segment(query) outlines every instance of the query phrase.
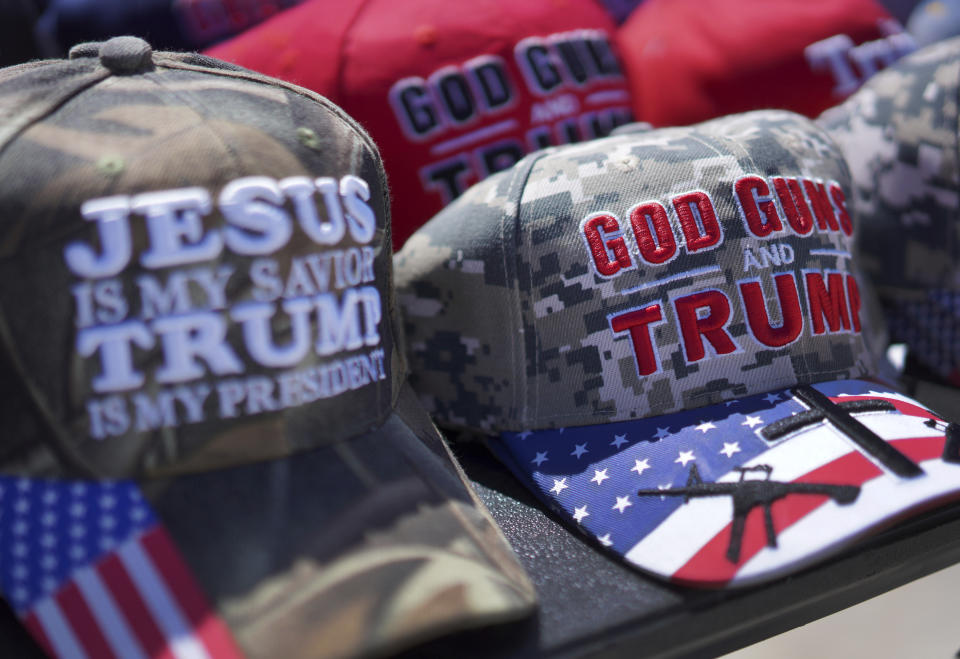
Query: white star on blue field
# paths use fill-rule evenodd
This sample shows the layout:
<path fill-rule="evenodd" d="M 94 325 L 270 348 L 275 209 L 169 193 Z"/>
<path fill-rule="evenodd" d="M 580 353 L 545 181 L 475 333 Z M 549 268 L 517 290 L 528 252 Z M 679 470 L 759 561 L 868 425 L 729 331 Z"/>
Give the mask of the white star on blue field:
<path fill-rule="evenodd" d="M 0 591 L 19 613 L 23 613 L 71 581 L 77 571 L 94 565 L 126 541 L 157 524 L 157 519 L 135 484 L 128 481 L 75 482 L 40 479 L 17 478 L 0 475 Z"/>
<path fill-rule="evenodd" d="M 765 441 L 760 432 L 771 423 L 807 409 L 786 390 L 780 390 L 658 417 L 599 425 L 507 433 L 489 444 L 494 452 L 539 498 L 604 545 L 622 555 L 683 504 L 683 497 L 638 495 L 638 491 L 684 487 L 694 465 L 704 482 L 711 482 L 756 457 L 778 442 Z M 814 385 L 827 396 L 863 394 L 883 387 L 859 381 L 843 381 Z"/>

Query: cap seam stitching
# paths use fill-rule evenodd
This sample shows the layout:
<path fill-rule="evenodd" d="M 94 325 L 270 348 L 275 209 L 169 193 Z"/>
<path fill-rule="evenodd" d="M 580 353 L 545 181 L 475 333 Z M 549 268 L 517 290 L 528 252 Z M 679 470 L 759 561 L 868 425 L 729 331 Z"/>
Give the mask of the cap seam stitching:
<path fill-rule="evenodd" d="M 81 225 L 77 225 L 71 228 L 67 228 L 52 235 L 48 235 L 32 244 L 35 247 L 45 247 L 54 242 L 80 234 L 87 228 Z M 144 78 L 162 88 L 164 92 L 168 92 L 173 95 L 177 93 L 151 77 L 145 75 Z M 223 144 L 229 155 L 234 156 L 233 149 L 218 134 L 214 134 L 218 141 Z M 8 255 L 0 255 L 0 262 L 6 262 L 18 257 L 14 254 Z M 117 76 L 109 76 L 99 81 L 106 85 L 117 79 Z M 171 137 L 186 132 L 187 129 L 183 129 L 170 134 L 166 137 Z M 203 126 L 214 133 L 213 129 L 208 126 L 204 119 Z M 152 150 L 148 149 L 140 153 L 145 156 Z M 234 166 L 234 170 L 239 172 L 239 167 Z M 198 105 L 202 105 L 201 101 L 196 100 Z M 190 99 L 195 99 L 192 95 Z"/>
<path fill-rule="evenodd" d="M 389 184 L 379 149 L 371 137 L 357 121 L 331 100 L 317 93 L 303 87 L 275 78 L 268 77 L 246 69 L 238 70 L 229 70 L 191 64 L 169 57 L 160 56 L 156 61 L 157 65 L 169 68 L 192 71 L 261 84 L 283 89 L 317 103 L 351 128 L 355 134 L 369 149 L 375 161 L 378 178 L 387 200 L 389 202 Z M 385 203 L 387 226 L 392 226 L 391 204 Z M 388 237 L 392 239 L 392 229 Z"/>
<path fill-rule="evenodd" d="M 524 317 L 522 305 L 522 294 L 520 288 L 521 257 L 520 250 L 520 220 L 523 194 L 535 164 L 549 154 L 550 150 L 544 150 L 531 157 L 522 176 L 522 180 L 516 182 L 516 206 L 513 219 L 514 231 L 513 241 L 515 266 L 517 274 L 515 286 L 516 302 L 516 309 L 520 325 L 520 332 L 513 332 L 512 344 L 517 343 L 519 334 L 520 348 L 519 352 L 523 355 L 518 381 L 523 383 L 522 405 L 519 423 L 527 423 L 530 417 L 528 410 L 528 379 L 526 371 L 526 332 L 524 326 Z M 534 340 L 536 344 L 534 350 L 534 355 L 530 357 L 533 361 L 534 371 L 536 371 L 537 351 L 539 341 L 535 331 Z M 539 385 L 534 384 L 534 396 L 537 402 L 533 407 L 538 408 L 539 394 Z M 513 370 L 517 373 L 516 349 L 513 349 L 511 357 L 514 365 Z M 506 241 L 501 239 L 501 246 L 504 256 L 506 275 Z M 532 277 L 527 267 L 527 281 L 532 284 Z"/>
<path fill-rule="evenodd" d="M 370 4 L 370 0 L 364 0 L 357 8 L 344 29 L 340 38 L 337 49 L 337 63 L 335 87 L 338 101 L 345 96 L 344 85 L 344 70 L 346 66 L 346 47 L 348 39 L 355 25 L 359 20 L 362 13 L 367 9 Z"/>
<path fill-rule="evenodd" d="M 341 108 L 328 98 L 301 86 L 278 79 L 269 77 L 246 69 L 240 70 L 232 70 L 220 69 L 183 62 L 167 57 L 159 57 L 156 64 L 163 67 L 175 69 L 188 70 L 206 74 L 242 80 L 282 88 L 318 103 L 348 125 L 376 156 L 378 163 L 382 165 L 382 161 L 379 150 L 371 137 L 361 125 Z"/>
<path fill-rule="evenodd" d="M 518 377 L 517 368 L 517 353 L 516 336 L 517 332 L 510 332 L 510 355 L 511 369 L 514 374 L 514 381 L 520 385 L 513 388 L 513 409 L 519 409 L 521 402 L 525 397 L 520 395 L 520 388 L 525 389 L 525 383 L 522 377 Z M 500 217 L 500 238 L 499 243 L 502 260 L 503 271 L 505 279 L 509 277 L 509 271 L 508 258 L 506 248 L 506 225 L 508 218 L 505 212 Z M 518 288 L 514 286 L 514 294 L 516 298 L 515 306 L 518 311 L 520 306 Z M 522 423 L 522 413 L 521 418 L 517 420 Z M 519 200 L 517 203 L 519 208 Z M 514 223 L 516 226 L 516 219 Z"/>
<path fill-rule="evenodd" d="M 57 111 L 81 93 L 94 86 L 104 81 L 113 77 L 109 71 L 106 71 L 97 78 L 71 90 L 69 94 L 64 96 L 55 103 L 47 108 L 40 114 L 9 135 L 9 137 L 0 144 L 0 155 L 2 155 L 11 144 L 26 131 L 34 125 L 42 121 Z M 90 73 L 97 73 L 97 69 L 93 69 Z"/>
<path fill-rule="evenodd" d="M 176 98 L 181 99 L 187 104 L 194 104 L 210 112 L 215 112 L 215 109 L 211 107 L 198 95 L 186 90 L 176 90 L 166 83 L 161 76 L 154 75 L 152 71 L 143 77 L 159 87 L 166 93 Z M 233 171 L 233 178 L 239 178 L 243 172 L 233 146 L 218 133 L 210 124 L 209 117 L 203 116 L 198 125 L 208 132 L 222 145 L 230 160 L 230 167 Z"/>

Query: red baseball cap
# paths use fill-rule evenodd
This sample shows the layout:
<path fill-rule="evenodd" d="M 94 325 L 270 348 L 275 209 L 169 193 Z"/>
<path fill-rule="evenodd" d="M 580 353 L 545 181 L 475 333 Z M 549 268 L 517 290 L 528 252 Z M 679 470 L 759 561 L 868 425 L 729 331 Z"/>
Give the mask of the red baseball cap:
<path fill-rule="evenodd" d="M 539 0 L 531 3 L 512 0 L 472 0 L 468 3 L 439 0 L 347 0 L 335 3 L 309 0 L 208 51 L 213 56 L 313 89 L 339 104 L 371 133 L 382 152 L 393 196 L 393 242 L 398 247 L 417 228 L 472 184 L 519 161 L 525 153 L 547 146 L 605 136 L 617 126 L 631 121 L 629 90 L 614 46 L 615 24 L 607 12 L 594 0 Z"/>
<path fill-rule="evenodd" d="M 855 91 L 869 76 L 915 48 L 913 40 L 876 0 L 647 0 L 630 16 L 617 35 L 629 79 L 636 118 L 657 125 L 685 125 L 727 114 L 765 108 L 787 109 L 813 117 Z"/>

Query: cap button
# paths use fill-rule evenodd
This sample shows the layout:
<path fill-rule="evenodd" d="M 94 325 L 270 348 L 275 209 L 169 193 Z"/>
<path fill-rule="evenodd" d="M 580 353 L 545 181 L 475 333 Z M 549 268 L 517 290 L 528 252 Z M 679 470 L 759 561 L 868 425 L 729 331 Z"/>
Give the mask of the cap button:
<path fill-rule="evenodd" d="M 99 46 L 99 58 L 101 64 L 115 74 L 124 75 L 151 70 L 153 69 L 152 54 L 152 47 L 145 41 L 137 37 L 127 36 L 113 37 Z"/>
<path fill-rule="evenodd" d="M 95 57 L 99 56 L 100 42 L 84 42 L 75 45 L 69 49 L 68 57 L 72 60 L 75 59 Z"/>

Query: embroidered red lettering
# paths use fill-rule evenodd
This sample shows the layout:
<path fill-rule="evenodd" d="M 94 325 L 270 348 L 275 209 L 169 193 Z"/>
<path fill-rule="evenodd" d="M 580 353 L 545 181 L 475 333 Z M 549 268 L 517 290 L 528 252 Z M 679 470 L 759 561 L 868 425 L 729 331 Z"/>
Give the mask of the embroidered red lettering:
<path fill-rule="evenodd" d="M 660 370 L 653 344 L 650 325 L 663 321 L 661 306 L 658 302 L 644 308 L 627 312 L 609 318 L 612 330 L 616 333 L 629 331 L 639 375 L 644 376 L 652 374 Z"/>
<path fill-rule="evenodd" d="M 830 195 L 834 203 L 834 206 L 839 216 L 839 221 L 841 229 L 846 236 L 851 236 L 853 232 L 853 227 L 851 217 L 847 209 L 845 195 L 841 187 L 835 183 L 831 183 L 829 187 Z"/>
<path fill-rule="evenodd" d="M 861 301 L 858 284 L 855 278 L 847 273 L 846 278 L 848 299 L 850 310 L 850 315 L 853 327 L 853 331 L 859 333 L 861 329 L 860 315 Z"/>
<path fill-rule="evenodd" d="M 624 238 L 619 233 L 620 227 L 616 218 L 608 213 L 587 217 L 582 223 L 582 233 L 586 241 L 591 254 L 596 271 L 603 276 L 609 277 L 617 274 L 621 268 L 628 268 L 633 265 Z M 605 238 L 604 234 L 619 234 L 613 237 Z"/>
<path fill-rule="evenodd" d="M 793 231 L 799 235 L 807 235 L 812 231 L 814 222 L 812 214 L 805 198 L 799 181 L 795 179 L 788 179 L 777 177 L 772 180 L 788 223 Z"/>
<path fill-rule="evenodd" d="M 824 318 L 830 332 L 834 333 L 851 329 L 850 318 L 847 305 L 843 274 L 838 272 L 829 272 L 825 283 L 822 273 L 816 272 L 805 272 L 805 278 L 808 300 L 814 335 L 825 334 Z"/>
<path fill-rule="evenodd" d="M 803 320 L 796 280 L 791 273 L 782 273 L 774 276 L 782 321 L 778 327 L 773 327 L 768 314 L 762 286 L 758 281 L 743 282 L 739 284 L 740 291 L 749 328 L 756 340 L 768 347 L 781 347 L 792 343 L 801 333 L 803 326 Z"/>
<path fill-rule="evenodd" d="M 672 259 L 677 253 L 676 241 L 665 209 L 659 202 L 651 202 L 634 207 L 630 213 L 630 220 L 641 258 L 649 264 L 662 264 Z"/>
<path fill-rule="evenodd" d="M 707 290 L 697 293 L 677 298 L 674 304 L 688 362 L 697 362 L 705 357 L 704 338 L 709 342 L 719 356 L 737 351 L 737 346 L 725 328 L 730 318 L 730 303 L 727 295 L 718 290 Z M 707 309 L 707 314 L 700 318 L 700 309 Z"/>
<path fill-rule="evenodd" d="M 807 179 L 803 179 L 803 185 L 813 207 L 817 222 L 818 231 L 824 232 L 828 231 L 839 232 L 840 230 L 829 196 L 823 183 L 814 181 Z"/>
<path fill-rule="evenodd" d="M 754 235 L 761 238 L 783 229 L 783 225 L 767 184 L 763 179 L 757 176 L 746 176 L 737 180 L 734 186 L 734 191 L 742 217 L 748 230 Z"/>
<path fill-rule="evenodd" d="M 687 252 L 692 253 L 717 246 L 721 242 L 723 234 L 715 212 L 714 206 L 708 195 L 701 191 L 694 191 L 677 196 L 673 200 L 673 205 L 676 211 L 685 239 Z"/>

